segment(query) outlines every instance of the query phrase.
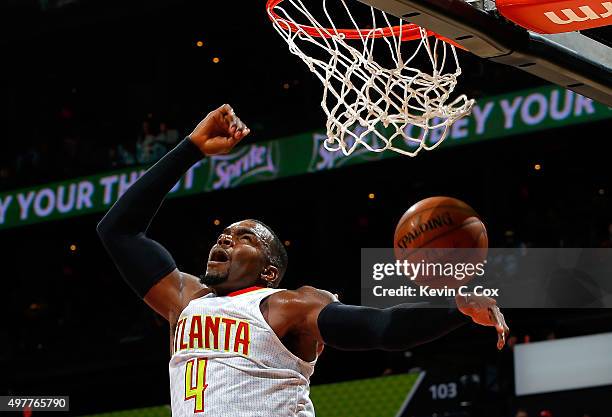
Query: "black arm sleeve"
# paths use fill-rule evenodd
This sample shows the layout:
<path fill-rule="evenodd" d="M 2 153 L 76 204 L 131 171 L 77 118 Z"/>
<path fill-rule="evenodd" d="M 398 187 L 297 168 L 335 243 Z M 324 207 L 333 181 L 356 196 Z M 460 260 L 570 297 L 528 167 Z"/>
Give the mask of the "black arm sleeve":
<path fill-rule="evenodd" d="M 468 317 L 462 314 L 456 307 L 442 308 L 429 308 L 429 303 L 404 304 L 385 309 L 347 305 L 338 302 L 334 302 L 326 306 L 320 313 L 318 317 L 318 327 L 325 344 L 343 350 L 369 350 L 373 349 L 388 350 L 403 350 L 432 341 L 471 321 Z"/>
<path fill-rule="evenodd" d="M 153 166 L 126 191 L 98 224 L 97 231 L 105 247 L 125 280 L 139 296 L 143 297 L 155 283 L 176 268 L 173 258 L 163 246 L 146 236 L 146 231 L 162 203 L 166 195 L 188 169 L 204 156 L 197 146 L 187 137 Z"/>

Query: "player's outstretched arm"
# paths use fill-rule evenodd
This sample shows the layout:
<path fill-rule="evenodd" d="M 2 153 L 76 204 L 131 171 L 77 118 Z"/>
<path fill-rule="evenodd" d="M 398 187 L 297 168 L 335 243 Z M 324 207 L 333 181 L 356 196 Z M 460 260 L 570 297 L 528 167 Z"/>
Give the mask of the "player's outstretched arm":
<path fill-rule="evenodd" d="M 194 276 L 179 272 L 171 255 L 162 245 L 147 236 L 147 229 L 167 194 L 186 171 L 194 164 L 205 156 L 227 153 L 242 139 L 248 134 L 249 130 L 236 116 L 230 105 L 224 105 L 210 113 L 202 120 L 190 135 L 154 165 L 122 195 L 97 226 L 98 233 L 105 247 L 124 278 L 139 296 L 156 311 L 169 320 L 176 316 L 196 294 L 206 290 Z"/>
<path fill-rule="evenodd" d="M 304 332 L 304 329 L 319 342 L 343 350 L 403 350 L 432 341 L 471 321 L 481 325 L 494 326 L 498 333 L 498 349 L 502 348 L 509 330 L 494 299 L 478 296 L 469 296 L 458 298 L 455 303 L 447 308 L 432 308 L 428 303 L 404 304 L 384 309 L 341 304 L 330 293 L 309 287 L 303 287 L 298 290 L 278 294 L 282 302 L 276 302 L 287 324 L 291 328 L 285 331 Z"/>

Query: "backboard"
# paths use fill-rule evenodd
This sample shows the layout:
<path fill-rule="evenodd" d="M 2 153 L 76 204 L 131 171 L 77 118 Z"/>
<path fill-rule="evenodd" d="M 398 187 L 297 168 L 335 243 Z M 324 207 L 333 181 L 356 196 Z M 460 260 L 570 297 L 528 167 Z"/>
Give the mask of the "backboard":
<path fill-rule="evenodd" d="M 573 32 L 558 34 L 541 34 L 530 31 L 507 20 L 497 10 L 495 2 L 488 0 L 465 1 L 461 0 L 358 0 L 364 3 L 411 23 L 421 26 L 455 42 L 480 58 L 514 67 L 571 90 L 612 107 L 612 48 L 601 40 L 600 36 L 592 36 L 593 29 L 589 35 L 578 32 Z"/>

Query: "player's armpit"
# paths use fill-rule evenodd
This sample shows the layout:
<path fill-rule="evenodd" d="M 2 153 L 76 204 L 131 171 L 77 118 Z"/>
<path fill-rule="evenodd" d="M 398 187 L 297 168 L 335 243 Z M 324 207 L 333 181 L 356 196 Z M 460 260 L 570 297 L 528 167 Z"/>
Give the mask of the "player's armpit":
<path fill-rule="evenodd" d="M 327 305 L 333 302 L 337 301 L 337 297 L 329 292 L 308 286 L 304 286 L 296 290 L 281 291 L 272 295 L 267 298 L 264 315 L 266 319 L 279 338 L 283 338 L 290 333 L 307 337 L 322 343 L 321 335 L 318 330 L 317 322 L 317 318 L 321 310 Z"/>
<path fill-rule="evenodd" d="M 171 323 L 177 319 L 180 314 L 192 299 L 198 298 L 212 291 L 200 283 L 198 278 L 175 269 L 170 273 L 156 283 L 145 295 L 144 300 L 150 307 Z"/>

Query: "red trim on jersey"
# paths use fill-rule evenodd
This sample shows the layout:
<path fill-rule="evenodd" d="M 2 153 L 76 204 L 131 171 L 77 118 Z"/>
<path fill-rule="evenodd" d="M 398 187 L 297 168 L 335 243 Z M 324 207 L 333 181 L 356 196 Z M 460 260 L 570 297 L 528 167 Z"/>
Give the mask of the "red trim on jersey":
<path fill-rule="evenodd" d="M 232 297 L 246 293 L 265 288 L 266 287 L 256 286 L 252 286 L 243 289 L 232 292 L 227 294 L 227 296 Z"/>

